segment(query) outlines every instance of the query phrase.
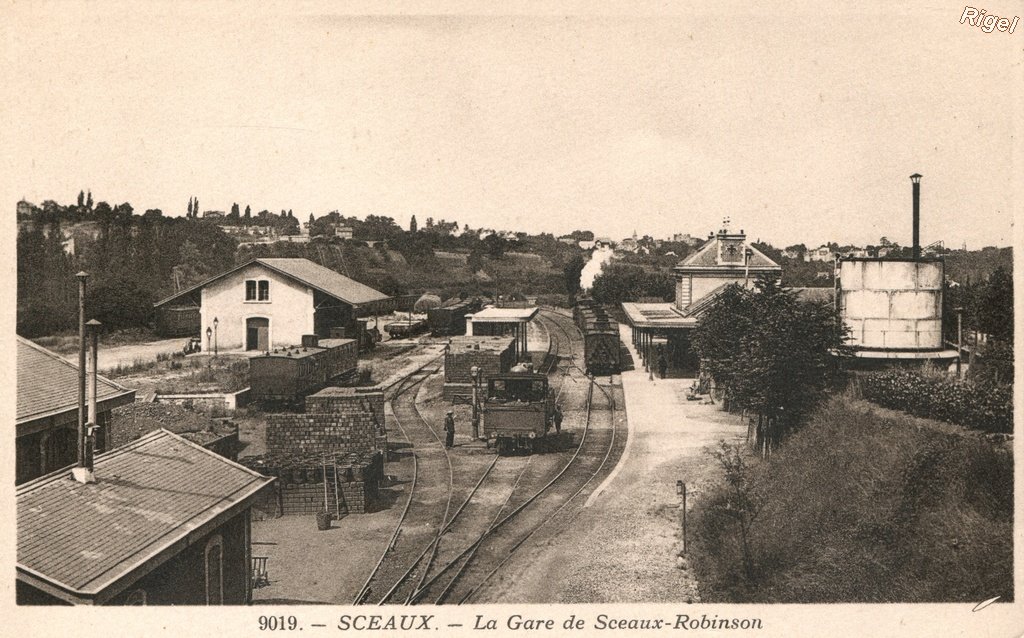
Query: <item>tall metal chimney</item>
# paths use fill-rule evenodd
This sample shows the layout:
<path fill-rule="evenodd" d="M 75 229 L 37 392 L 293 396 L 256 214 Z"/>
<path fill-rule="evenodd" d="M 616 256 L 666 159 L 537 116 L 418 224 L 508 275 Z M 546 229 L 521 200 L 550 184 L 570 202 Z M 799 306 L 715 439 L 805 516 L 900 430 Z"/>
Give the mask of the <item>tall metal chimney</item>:
<path fill-rule="evenodd" d="M 922 175 L 916 173 L 910 176 L 912 183 L 913 211 L 913 233 L 912 237 L 913 257 L 915 260 L 921 258 L 921 250 L 919 233 L 920 217 L 920 182 Z"/>
<path fill-rule="evenodd" d="M 98 338 L 102 324 L 94 319 L 87 322 L 91 338 L 90 385 L 89 392 L 87 434 L 87 467 L 91 472 L 93 468 L 93 459 L 98 447 L 98 430 L 99 426 L 97 404 L 98 398 Z"/>
<path fill-rule="evenodd" d="M 85 304 L 87 273 L 83 271 L 76 274 L 79 284 L 79 370 L 77 448 L 77 464 L 71 471 L 74 479 L 82 483 L 94 483 L 93 473 L 89 467 L 87 448 L 86 407 L 86 354 L 87 346 L 86 337 Z"/>

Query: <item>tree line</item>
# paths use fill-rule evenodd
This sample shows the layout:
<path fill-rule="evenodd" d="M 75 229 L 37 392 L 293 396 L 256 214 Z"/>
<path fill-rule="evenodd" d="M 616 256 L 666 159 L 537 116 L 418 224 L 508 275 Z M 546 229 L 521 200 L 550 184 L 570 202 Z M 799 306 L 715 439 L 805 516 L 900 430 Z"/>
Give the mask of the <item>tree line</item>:
<path fill-rule="evenodd" d="M 236 203 L 226 217 L 200 217 L 199 198 L 190 198 L 185 217 L 167 217 L 157 208 L 137 214 L 129 203 L 93 202 L 92 193 L 81 193 L 76 204 L 62 205 L 49 199 L 40 206 L 19 203 L 17 249 L 17 332 L 31 338 L 75 329 L 77 318 L 77 283 L 74 276 L 77 271 L 89 272 L 88 295 L 89 312 L 111 330 L 147 326 L 153 319 L 153 303 L 255 257 L 302 256 L 393 295 L 430 291 L 451 293 L 502 288 L 501 293 L 569 293 L 572 276 L 563 272 L 575 263 L 577 287 L 581 250 L 561 243 L 550 234 L 518 235 L 514 241 L 493 233 L 480 239 L 478 232 L 451 233 L 453 222 L 431 221 L 429 228 L 406 232 L 390 216 L 370 215 L 361 220 L 331 213 L 313 222 L 351 224 L 357 239 L 348 242 L 324 234 L 307 244 L 246 244 L 239 250 L 239 243 L 220 228 L 237 220 L 239 225 L 275 224 L 297 230 L 298 222 L 289 210 L 277 215 L 265 211 L 252 215 L 249 205 L 243 214 Z M 540 267 L 520 268 L 504 258 L 509 251 L 524 251 L 543 257 Z M 446 251 L 467 254 L 465 273 L 452 272 L 451 262 L 439 259 L 436 253 Z M 371 251 L 361 239 L 380 242 Z M 392 262 L 393 253 L 400 255 L 402 263 Z"/>

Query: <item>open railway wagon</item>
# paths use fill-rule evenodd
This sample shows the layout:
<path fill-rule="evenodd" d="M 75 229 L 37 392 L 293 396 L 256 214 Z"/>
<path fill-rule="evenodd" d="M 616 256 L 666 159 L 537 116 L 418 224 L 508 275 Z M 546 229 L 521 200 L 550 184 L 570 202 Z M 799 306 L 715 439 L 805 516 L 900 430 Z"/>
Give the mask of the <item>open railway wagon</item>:
<path fill-rule="evenodd" d="M 482 305 L 479 299 L 465 299 L 443 304 L 441 307 L 428 309 L 427 319 L 431 334 L 435 336 L 445 336 L 464 335 L 466 331 L 466 315 L 474 313 L 481 309 Z"/>
<path fill-rule="evenodd" d="M 422 319 L 407 319 L 388 323 L 384 325 L 384 329 L 389 335 L 393 339 L 409 338 L 417 335 L 425 331 L 427 327 L 427 322 Z"/>
<path fill-rule="evenodd" d="M 574 307 L 574 320 L 584 338 L 584 359 L 586 372 L 593 374 L 616 374 L 622 371 L 622 350 L 618 322 L 610 316 L 602 306 L 589 299 L 584 299 Z"/>
<path fill-rule="evenodd" d="M 522 452 L 534 452 L 550 444 L 552 421 L 555 404 L 554 395 L 548 385 L 547 375 L 534 372 L 509 372 L 487 376 L 480 404 L 481 430 L 488 440 L 488 446 L 496 448 L 499 453 Z"/>
<path fill-rule="evenodd" d="M 254 402 L 295 404 L 300 403 L 306 395 L 321 389 L 330 383 L 354 375 L 358 366 L 358 341 L 354 339 L 319 339 L 314 335 L 303 335 L 303 346 L 280 348 L 250 359 L 249 377 L 251 398 Z"/>

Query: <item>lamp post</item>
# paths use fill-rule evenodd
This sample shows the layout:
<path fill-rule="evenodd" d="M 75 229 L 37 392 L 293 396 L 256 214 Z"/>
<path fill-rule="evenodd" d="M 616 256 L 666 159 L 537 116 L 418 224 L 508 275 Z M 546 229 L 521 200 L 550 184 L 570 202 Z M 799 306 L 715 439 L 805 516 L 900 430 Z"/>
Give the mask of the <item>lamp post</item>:
<path fill-rule="evenodd" d="M 206 330 L 207 342 L 207 353 L 211 352 L 211 341 L 213 332 L 212 328 L 208 326 Z"/>
<path fill-rule="evenodd" d="M 216 316 L 213 321 L 214 335 L 214 356 L 216 357 L 218 354 L 217 329 L 219 321 Z"/>
<path fill-rule="evenodd" d="M 472 414 L 471 418 L 472 432 L 472 438 L 475 440 L 479 439 L 479 422 L 478 399 L 478 383 L 481 370 L 478 366 L 472 366 L 470 370 L 472 378 Z"/>

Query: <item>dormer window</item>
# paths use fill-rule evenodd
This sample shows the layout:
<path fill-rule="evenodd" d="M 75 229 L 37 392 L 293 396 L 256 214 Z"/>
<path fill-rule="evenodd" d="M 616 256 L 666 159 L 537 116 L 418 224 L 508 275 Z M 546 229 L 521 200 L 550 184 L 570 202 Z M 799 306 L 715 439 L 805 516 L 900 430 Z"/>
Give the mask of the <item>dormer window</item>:
<path fill-rule="evenodd" d="M 269 301 L 269 280 L 246 280 L 245 287 L 245 301 Z"/>

